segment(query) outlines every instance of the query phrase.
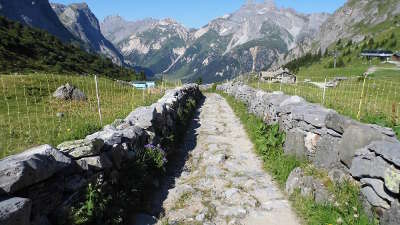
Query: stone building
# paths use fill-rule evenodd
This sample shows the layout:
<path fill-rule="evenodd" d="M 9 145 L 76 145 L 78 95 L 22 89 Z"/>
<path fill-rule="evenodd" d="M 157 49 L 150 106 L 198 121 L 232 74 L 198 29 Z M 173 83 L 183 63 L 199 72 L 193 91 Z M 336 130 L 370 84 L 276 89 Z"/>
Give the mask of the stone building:
<path fill-rule="evenodd" d="M 296 83 L 297 78 L 296 75 L 293 74 L 287 69 L 280 68 L 274 71 L 264 71 L 260 72 L 259 76 L 262 81 L 274 83 L 283 83 L 292 84 Z"/>

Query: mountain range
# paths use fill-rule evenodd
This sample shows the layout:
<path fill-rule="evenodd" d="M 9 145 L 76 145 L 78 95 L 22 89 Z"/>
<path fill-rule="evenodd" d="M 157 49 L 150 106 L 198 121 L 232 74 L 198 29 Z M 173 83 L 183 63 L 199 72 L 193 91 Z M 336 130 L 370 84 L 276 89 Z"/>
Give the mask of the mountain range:
<path fill-rule="evenodd" d="M 348 0 L 345 5 L 337 10 L 333 14 L 323 13 L 303 14 L 289 8 L 278 8 L 272 0 L 267 0 L 261 3 L 249 1 L 233 13 L 222 16 L 211 21 L 206 25 L 198 29 L 187 28 L 173 19 L 155 19 L 151 18 L 135 21 L 128 21 L 119 16 L 108 16 L 100 23 L 85 3 L 67 5 L 51 4 L 46 0 L 0 0 L 0 14 L 28 25 L 43 29 L 57 36 L 65 42 L 77 42 L 88 51 L 101 54 L 113 60 L 116 64 L 139 68 L 147 68 L 146 72 L 168 77 L 174 79 L 182 79 L 186 81 L 193 81 L 200 78 L 207 83 L 228 79 L 243 73 L 265 70 L 273 66 L 278 66 L 310 52 L 324 51 L 340 39 L 347 39 L 356 42 L 361 41 L 373 31 L 372 27 L 383 26 L 389 29 L 389 21 L 400 13 L 400 2 L 396 0 L 377 1 L 373 0 Z"/>

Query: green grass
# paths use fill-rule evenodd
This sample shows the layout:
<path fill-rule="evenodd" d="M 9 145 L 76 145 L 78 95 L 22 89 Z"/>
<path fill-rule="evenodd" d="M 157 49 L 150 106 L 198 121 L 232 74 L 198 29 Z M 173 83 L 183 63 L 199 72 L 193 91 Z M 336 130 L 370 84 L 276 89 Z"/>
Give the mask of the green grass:
<path fill-rule="evenodd" d="M 112 80 L 105 78 L 99 78 L 99 90 L 102 115 L 102 125 L 100 124 L 98 112 L 95 88 L 94 77 L 90 76 L 74 76 L 39 74 L 30 74 L 28 75 L 0 75 L 0 137 L 0 158 L 21 152 L 31 147 L 46 143 L 55 146 L 63 141 L 79 139 L 102 128 L 102 126 L 111 123 L 118 118 L 124 118 L 134 109 L 139 106 L 148 105 L 159 99 L 163 94 L 161 90 L 156 89 L 152 92 L 136 90 L 129 86 L 126 86 Z M 69 83 L 81 89 L 88 96 L 88 101 L 84 102 L 70 101 L 60 101 L 52 97 L 53 92 L 60 86 Z M 63 113 L 64 117 L 57 117 L 57 113 Z"/>
<path fill-rule="evenodd" d="M 270 173 L 277 182 L 282 190 L 290 173 L 295 167 L 302 167 L 308 175 L 320 180 L 335 197 L 335 203 L 321 204 L 317 204 L 313 199 L 302 196 L 297 192 L 290 196 L 290 200 L 297 213 L 302 219 L 304 224 L 315 225 L 342 224 L 355 224 L 362 225 L 371 224 L 366 215 L 362 209 L 362 205 L 359 199 L 359 188 L 350 182 L 346 182 L 340 185 L 332 183 L 327 176 L 325 171 L 318 170 L 307 162 L 299 162 L 295 157 L 286 155 L 283 152 L 282 146 L 285 139 L 278 126 L 267 126 L 262 120 L 247 112 L 247 108 L 245 104 L 222 92 L 217 92 L 225 98 L 237 116 L 239 117 L 255 147 L 256 152 L 263 160 L 265 169 Z"/>

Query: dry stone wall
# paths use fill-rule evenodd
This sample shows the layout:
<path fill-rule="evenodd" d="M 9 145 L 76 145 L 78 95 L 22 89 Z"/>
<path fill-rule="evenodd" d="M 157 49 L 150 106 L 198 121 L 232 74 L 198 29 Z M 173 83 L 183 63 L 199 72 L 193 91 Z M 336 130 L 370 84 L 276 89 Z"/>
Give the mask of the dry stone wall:
<path fill-rule="evenodd" d="M 52 224 L 50 219 L 61 210 L 77 201 L 82 189 L 86 187 L 89 182 L 105 174 L 112 179 L 119 179 L 119 171 L 123 165 L 135 159 L 137 151 L 144 148 L 146 144 L 159 145 L 163 138 L 175 134 L 179 116 L 179 111 L 183 110 L 190 98 L 197 101 L 203 97 L 197 85 L 185 85 L 184 87 L 167 91 L 163 98 L 151 106 L 138 108 L 123 120 L 116 120 L 113 124 L 105 126 L 103 130 L 88 136 L 84 139 L 62 143 L 56 148 L 49 145 L 43 145 L 27 150 L 23 153 L 0 160 L 0 225 Z"/>
<path fill-rule="evenodd" d="M 333 110 L 327 109 L 317 104 L 312 104 L 297 96 L 289 96 L 279 92 L 267 93 L 239 83 L 227 83 L 217 86 L 217 90 L 222 91 L 245 103 L 248 107 L 249 112 L 254 114 L 263 119 L 266 124 L 279 124 L 281 130 L 287 134 L 284 149 L 285 153 L 293 155 L 300 159 L 308 160 L 318 167 L 328 170 L 333 180 L 340 180 L 346 174 L 360 182 L 362 195 L 366 201 L 366 207 L 375 211 L 381 218 L 381 224 L 400 224 L 400 209 L 399 205 L 400 189 L 400 143 L 392 129 L 369 124 L 363 124 L 339 114 Z M 291 190 L 294 184 L 298 184 L 302 171 L 293 171 L 289 177 L 286 189 Z M 316 184 L 303 179 L 303 184 L 308 184 L 310 190 L 323 190 L 320 188 L 315 188 Z M 307 187 L 301 190 L 307 192 Z"/>

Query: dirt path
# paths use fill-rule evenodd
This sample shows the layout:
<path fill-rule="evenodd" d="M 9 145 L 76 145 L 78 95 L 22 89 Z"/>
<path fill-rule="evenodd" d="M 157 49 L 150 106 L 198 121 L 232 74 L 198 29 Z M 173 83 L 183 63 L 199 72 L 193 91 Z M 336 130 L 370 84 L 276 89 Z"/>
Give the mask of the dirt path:
<path fill-rule="evenodd" d="M 155 201 L 156 206 L 158 201 L 162 201 L 163 215 L 157 224 L 213 224 L 218 225 L 229 224 L 236 225 L 240 224 L 247 225 L 278 225 L 283 224 L 288 225 L 299 224 L 298 220 L 292 211 L 286 198 L 278 189 L 269 175 L 263 171 L 262 164 L 253 151 L 253 146 L 239 120 L 227 103 L 221 96 L 214 94 L 209 94 L 200 110 L 200 113 L 193 131 L 193 135 L 188 135 L 186 143 L 192 146 L 187 146 L 187 160 L 179 175 L 163 185 L 174 186 L 166 192 L 164 197 L 160 196 Z"/>

